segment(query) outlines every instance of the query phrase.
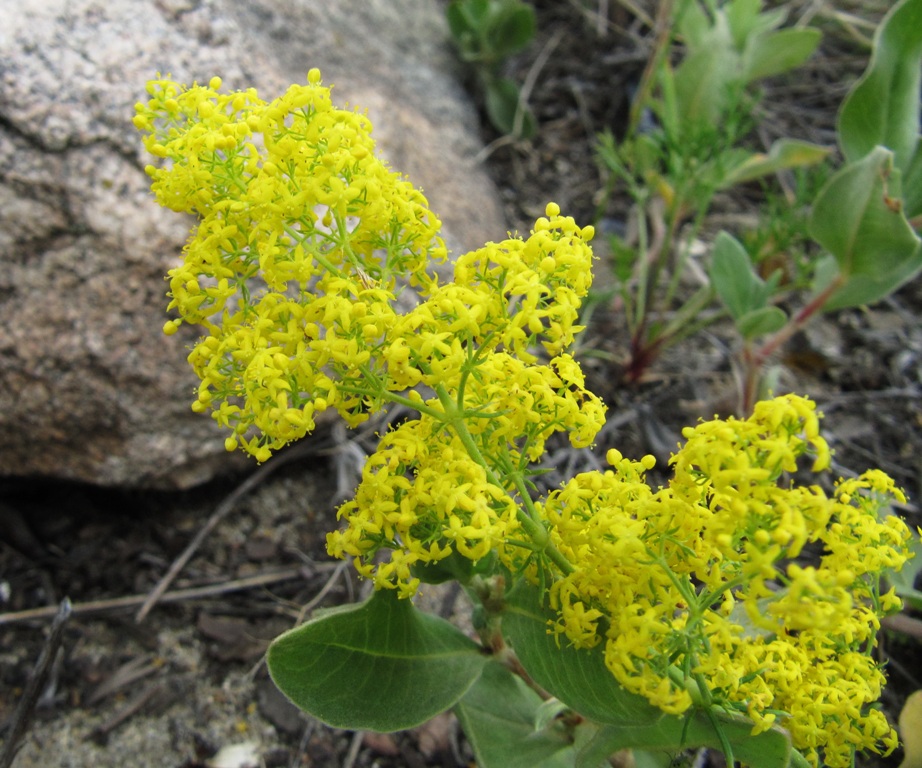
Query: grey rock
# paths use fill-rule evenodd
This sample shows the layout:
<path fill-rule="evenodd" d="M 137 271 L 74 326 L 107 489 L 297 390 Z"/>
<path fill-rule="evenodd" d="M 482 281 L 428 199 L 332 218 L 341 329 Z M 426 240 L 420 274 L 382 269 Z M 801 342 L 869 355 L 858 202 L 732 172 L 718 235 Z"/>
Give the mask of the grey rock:
<path fill-rule="evenodd" d="M 440 6 L 430 0 L 19 0 L 0 0 L 0 305 L 0 476 L 32 476 L 74 479 L 108 485 L 169 488 L 191 487 L 247 460 L 223 451 L 223 435 L 209 419 L 189 411 L 196 382 L 186 363 L 184 346 L 195 340 L 194 330 L 184 327 L 178 336 L 164 338 L 165 273 L 178 260 L 192 220 L 156 207 L 142 166 L 148 162 L 131 122 L 134 102 L 145 98 L 144 85 L 158 70 L 188 84 L 220 75 L 229 88 L 257 87 L 265 99 L 281 93 L 289 83 L 303 81 L 309 68 L 319 65 L 337 103 L 367 107 L 378 143 L 389 162 L 423 188 L 444 223 L 446 239 L 455 252 L 505 237 L 505 227 L 494 188 L 471 160 L 479 148 L 476 117 L 458 83 Z"/>

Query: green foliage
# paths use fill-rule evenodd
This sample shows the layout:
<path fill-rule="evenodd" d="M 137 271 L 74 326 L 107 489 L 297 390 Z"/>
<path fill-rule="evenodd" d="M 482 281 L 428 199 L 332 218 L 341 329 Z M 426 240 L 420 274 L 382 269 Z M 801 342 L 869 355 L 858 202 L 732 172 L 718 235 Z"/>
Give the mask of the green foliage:
<path fill-rule="evenodd" d="M 751 721 L 741 716 L 696 710 L 682 717 L 665 714 L 641 697 L 624 690 L 608 672 L 601 647 L 577 650 L 547 631 L 548 624 L 554 620 L 554 613 L 543 605 L 540 589 L 521 584 L 510 597 L 503 623 L 504 632 L 529 676 L 568 706 L 602 726 L 582 748 L 576 765 L 595 766 L 606 756 L 620 749 L 639 747 L 652 751 L 676 752 L 686 748 L 709 746 L 727 752 L 728 745 L 734 756 L 753 768 L 784 768 L 789 764 L 791 752 L 790 737 L 783 731 L 775 728 L 754 737 Z"/>
<path fill-rule="evenodd" d="M 806 290 L 813 284 L 818 249 L 809 232 L 809 219 L 812 205 L 819 192 L 831 176 L 834 170 L 828 162 L 791 170 L 787 177 L 788 182 L 783 189 L 772 178 L 760 181 L 760 194 L 765 196 L 758 213 L 750 225 L 734 233 L 743 245 L 757 273 L 767 279 L 776 271 L 782 273 L 773 300 L 784 291 L 792 292 Z"/>
<path fill-rule="evenodd" d="M 502 66 L 507 59 L 527 47 L 535 36 L 535 16 L 533 8 L 520 0 L 452 0 L 447 9 L 446 14 L 452 38 L 461 58 L 473 68 L 478 84 L 484 95 L 485 109 L 492 125 L 503 133 L 513 135 L 517 138 L 529 138 L 534 135 L 536 128 L 534 116 L 523 102 L 520 91 L 515 82 L 502 76 Z"/>
<path fill-rule="evenodd" d="M 416 726 L 454 705 L 478 678 L 486 660 L 481 648 L 448 622 L 417 610 L 409 600 L 400 600 L 392 590 L 377 591 L 365 603 L 328 612 L 278 637 L 268 651 L 268 666 L 275 684 L 302 710 L 335 727 L 389 732 Z"/>
<path fill-rule="evenodd" d="M 782 310 L 768 304 L 780 279 L 780 272 L 774 272 L 767 282 L 754 271 L 752 260 L 742 244 L 726 232 L 721 232 L 716 239 L 713 250 L 710 278 L 715 291 L 728 310 L 743 337 L 747 339 L 779 330 L 788 319 Z"/>
<path fill-rule="evenodd" d="M 755 125 L 758 80 L 799 67 L 819 44 L 819 31 L 809 28 L 779 29 L 784 21 L 784 10 L 763 11 L 761 0 L 734 0 L 718 5 L 686 0 L 678 4 L 671 20 L 673 34 L 662 51 L 657 51 L 636 99 L 627 137 L 618 145 L 610 134 L 599 137 L 598 158 L 610 173 L 609 194 L 616 184 L 625 184 L 633 200 L 638 232 L 636 243 L 613 237 L 611 246 L 617 257 L 621 293 L 632 335 L 632 356 L 626 377 L 639 380 L 657 354 L 715 319 L 702 313 L 717 293 L 730 289 L 725 279 L 719 286 L 705 286 L 685 301 L 676 295 L 690 246 L 706 219 L 715 193 L 787 170 L 817 165 L 830 154 L 826 148 L 791 138 L 779 138 L 767 152 L 754 152 L 741 144 Z M 767 306 L 767 298 L 759 291 L 757 303 L 743 308 L 736 298 L 734 319 L 744 322 L 744 336 L 751 337 L 777 328 L 781 311 Z M 625 254 L 634 251 L 635 273 L 625 281 Z M 640 117 L 650 113 L 659 121 L 651 130 Z M 680 44 L 684 55 L 674 68 L 671 63 Z M 653 320 L 671 313 L 675 317 L 669 324 Z"/>
<path fill-rule="evenodd" d="M 739 150 L 736 154 L 740 159 L 734 163 L 732 155 L 720 184 L 720 189 L 726 189 L 739 184 L 767 177 L 780 171 L 799 168 L 805 168 L 819 164 L 829 156 L 829 150 L 814 144 L 800 140 L 781 138 L 773 143 L 768 153 L 753 153 L 746 150 Z"/>
<path fill-rule="evenodd" d="M 423 613 L 388 589 L 376 592 L 365 603 L 326 611 L 319 617 L 278 637 L 269 648 L 268 664 L 274 682 L 300 709 L 337 728 L 391 731 L 412 727 L 453 706 L 482 768 L 598 768 L 613 751 L 640 746 L 650 752 L 674 753 L 687 748 L 706 746 L 727 751 L 754 768 L 785 768 L 792 758 L 789 735 L 774 728 L 753 738 L 751 721 L 741 716 L 697 710 L 683 717 L 667 715 L 641 697 L 624 690 L 609 673 L 600 650 L 577 650 L 546 631 L 555 614 L 542 605 L 542 591 L 521 582 L 504 606 L 503 630 L 529 676 L 562 703 L 551 707 L 517 675 L 483 654 L 482 649 L 445 621 Z M 566 721 L 570 709 L 589 719 Z"/>
<path fill-rule="evenodd" d="M 576 750 L 570 728 L 557 718 L 543 723 L 540 716 L 545 701 L 519 677 L 497 662 L 491 661 L 486 664 L 480 677 L 454 708 L 467 738 L 473 748 L 479 768 L 573 768 L 576 758 Z"/>
<path fill-rule="evenodd" d="M 733 0 L 721 6 L 703 5 L 696 0 L 683 0 L 676 11 L 676 30 L 686 45 L 686 55 L 672 75 L 666 66 L 662 75 L 673 80 L 668 89 L 675 94 L 675 126 L 680 130 L 693 130 L 702 123 L 713 125 L 735 108 L 745 87 L 760 80 L 800 67 L 811 55 L 819 43 L 820 32 L 812 28 L 777 29 L 784 21 L 784 9 L 761 12 L 761 0 Z"/>
<path fill-rule="evenodd" d="M 493 554 L 476 561 L 464 557 L 457 552 L 453 552 L 449 556 L 435 562 L 418 563 L 413 566 L 412 573 L 424 583 L 431 584 L 439 584 L 451 581 L 457 581 L 462 584 L 468 584 L 474 576 L 490 574 L 496 566 L 496 558 Z"/>
<path fill-rule="evenodd" d="M 917 233 L 919 224 L 908 221 L 922 213 L 922 155 L 920 148 L 920 88 L 922 84 L 922 0 L 902 0 L 891 9 L 876 32 L 870 65 L 843 102 L 838 119 L 839 143 L 847 162 L 829 181 L 816 200 L 811 219 L 811 235 L 835 258 L 835 273 L 825 263 L 821 277 L 840 284 L 823 307 L 827 310 L 875 302 L 899 288 L 922 270 L 922 242 Z"/>
<path fill-rule="evenodd" d="M 765 262 L 764 240 L 752 250 L 723 232 L 714 242 L 709 269 L 710 295 L 704 287 L 684 301 L 676 295 L 689 245 L 706 220 L 714 193 L 788 170 L 815 167 L 827 160 L 828 149 L 792 138 L 778 138 L 766 153 L 752 152 L 737 144 L 754 120 L 749 89 L 758 79 L 787 71 L 803 63 L 818 44 L 819 32 L 805 28 L 781 29 L 784 10 L 761 11 L 760 0 L 732 0 L 720 6 L 684 0 L 672 20 L 675 35 L 684 43 L 685 55 L 673 70 L 670 55 L 662 55 L 635 107 L 634 115 L 648 109 L 660 120 L 655 129 L 641 132 L 637 118 L 620 146 L 609 136 L 601 137 L 598 154 L 614 183 L 625 183 L 633 199 L 641 233 L 635 244 L 613 238 L 616 269 L 633 337 L 628 377 L 638 379 L 659 352 L 716 318 L 702 313 L 715 295 L 731 317 L 743 341 L 744 386 L 740 409 L 747 412 L 758 395 L 760 370 L 773 352 L 816 313 L 875 302 L 895 291 L 922 270 L 922 247 L 918 232 L 922 211 L 922 152 L 919 140 L 920 90 L 922 83 L 922 0 L 900 0 L 879 25 L 869 67 L 844 100 L 838 119 L 839 141 L 846 161 L 812 197 L 791 202 L 811 206 L 807 233 L 824 252 L 805 263 L 788 253 L 786 263 Z M 814 294 L 801 310 L 788 316 L 776 305 L 786 291 L 812 285 Z M 768 233 L 780 231 L 774 220 L 759 226 Z M 675 319 L 668 324 L 650 319 L 671 313 Z M 781 217 L 776 206 L 767 216 Z M 629 274 L 632 248 L 635 267 Z M 771 246 L 778 254 L 784 243 Z"/>
<path fill-rule="evenodd" d="M 834 175 L 820 193 L 814 205 L 810 221 L 811 234 L 832 256 L 838 268 L 833 278 L 840 285 L 822 307 L 828 310 L 876 302 L 892 292 L 922 269 L 922 242 L 904 215 L 901 197 L 899 171 L 893 167 L 894 153 L 881 146 L 877 146 L 861 159 L 847 164 Z"/>
<path fill-rule="evenodd" d="M 809 224 L 810 235 L 828 254 L 815 262 L 814 288 L 818 299 L 800 319 L 801 323 L 817 311 L 827 311 L 872 303 L 890 294 L 922 270 L 922 242 L 908 217 L 915 215 L 922 200 L 922 176 L 918 176 L 920 84 L 922 79 L 922 1 L 904 0 L 893 7 L 878 28 L 868 69 L 848 94 L 841 107 L 838 122 L 839 140 L 846 162 L 819 191 L 813 204 Z M 738 322 L 747 311 L 762 307 L 761 295 L 751 304 L 731 312 L 745 338 L 752 338 Z M 716 285 L 727 283 L 712 271 L 721 265 L 716 249 L 711 275 Z M 782 330 L 768 327 L 764 334 Z M 909 187 L 903 182 L 908 173 Z"/>
<path fill-rule="evenodd" d="M 876 31 L 872 55 L 868 68 L 846 97 L 839 114 L 838 129 L 840 145 L 847 162 L 855 162 L 869 153 L 877 146 L 888 147 L 894 154 L 894 165 L 903 175 L 918 158 L 920 101 L 920 88 L 922 84 L 922 4 L 916 0 L 903 0 L 892 7 Z M 909 210 L 907 215 L 914 216 L 919 210 Z"/>
<path fill-rule="evenodd" d="M 496 69 L 504 59 L 524 49 L 535 37 L 535 12 L 527 3 L 504 0 L 452 0 L 446 11 L 450 30 L 461 55 L 464 60 Z"/>
<path fill-rule="evenodd" d="M 572 709 L 599 723 L 618 723 L 626 727 L 642 729 L 650 727 L 664 719 L 663 713 L 640 696 L 630 693 L 623 688 L 608 671 L 601 653 L 578 650 L 548 630 L 548 620 L 553 617 L 542 604 L 540 590 L 521 583 L 509 596 L 502 624 L 504 634 L 527 672 L 538 684 Z M 678 723 L 681 730 L 681 719 L 673 718 Z"/>

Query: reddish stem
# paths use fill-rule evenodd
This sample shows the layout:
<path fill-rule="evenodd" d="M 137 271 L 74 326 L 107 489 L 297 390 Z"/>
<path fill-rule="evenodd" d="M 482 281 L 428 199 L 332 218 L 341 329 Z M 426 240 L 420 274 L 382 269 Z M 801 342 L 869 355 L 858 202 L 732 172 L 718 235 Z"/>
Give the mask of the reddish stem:
<path fill-rule="evenodd" d="M 742 394 L 741 415 L 749 414 L 755 403 L 761 371 L 771 356 L 813 317 L 820 311 L 830 298 L 845 282 L 844 276 L 838 275 L 829 285 L 802 308 L 779 330 L 760 347 L 754 350 L 748 345 L 743 349 L 742 360 L 744 371 L 744 390 Z"/>

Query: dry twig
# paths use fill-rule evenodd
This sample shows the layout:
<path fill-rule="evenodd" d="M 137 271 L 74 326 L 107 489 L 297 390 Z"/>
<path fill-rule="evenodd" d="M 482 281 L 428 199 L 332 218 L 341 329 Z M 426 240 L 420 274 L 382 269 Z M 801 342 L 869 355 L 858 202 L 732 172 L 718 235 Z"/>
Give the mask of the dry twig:
<path fill-rule="evenodd" d="M 207 537 L 217 526 L 235 507 L 239 500 L 263 482 L 275 469 L 292 460 L 317 452 L 316 446 L 304 444 L 279 455 L 274 460 L 261 466 L 224 499 L 186 548 L 174 561 L 170 568 L 146 598 L 135 616 L 135 621 L 140 624 L 150 611 L 161 599 L 169 587 Z"/>
<path fill-rule="evenodd" d="M 56 611 L 49 635 L 45 642 L 34 670 L 15 712 L 0 758 L 0 768 L 9 768 L 18 752 L 21 742 L 32 719 L 37 701 L 45 685 L 45 682 L 61 644 L 65 627 L 72 614 L 72 606 L 68 598 L 64 598 Z"/>
<path fill-rule="evenodd" d="M 306 576 L 307 572 L 303 565 L 270 573 L 266 573 L 220 583 L 198 587 L 176 590 L 162 594 L 158 602 L 169 603 L 214 596 L 261 586 L 265 586 Z M 88 615 L 113 612 L 133 608 L 144 603 L 149 595 L 135 595 L 117 598 L 80 603 L 72 606 L 73 615 Z M 44 607 L 0 614 L 0 626 L 40 619 L 47 619 L 54 615 L 57 610 L 53 605 Z M 339 566 L 339 562 L 317 564 L 318 569 L 335 568 Z"/>

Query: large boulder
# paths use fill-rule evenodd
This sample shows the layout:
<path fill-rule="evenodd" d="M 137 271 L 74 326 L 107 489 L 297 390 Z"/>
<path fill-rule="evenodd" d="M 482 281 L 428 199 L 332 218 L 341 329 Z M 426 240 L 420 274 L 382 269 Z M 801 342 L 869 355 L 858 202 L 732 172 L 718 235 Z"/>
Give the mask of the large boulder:
<path fill-rule="evenodd" d="M 338 103 L 367 107 L 379 146 L 390 163 L 421 186 L 444 223 L 446 240 L 455 250 L 472 248 L 505 235 L 499 203 L 489 180 L 470 160 L 479 149 L 476 117 L 456 79 L 441 8 L 430 0 L 366 0 L 351 3 L 279 0 L 0 0 L 3 22 L 0 28 L 0 476 L 32 476 L 76 479 L 106 485 L 177 488 L 202 482 L 242 460 L 223 451 L 223 436 L 209 419 L 190 412 L 195 382 L 186 362 L 182 338 L 164 338 L 165 272 L 177 261 L 191 221 L 159 209 L 151 198 L 143 168 L 147 161 L 131 121 L 135 101 L 145 98 L 145 81 L 160 71 L 188 84 L 220 75 L 228 88 L 255 86 L 266 99 L 282 92 L 289 83 L 303 81 L 309 68 L 319 66 Z"/>

